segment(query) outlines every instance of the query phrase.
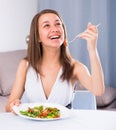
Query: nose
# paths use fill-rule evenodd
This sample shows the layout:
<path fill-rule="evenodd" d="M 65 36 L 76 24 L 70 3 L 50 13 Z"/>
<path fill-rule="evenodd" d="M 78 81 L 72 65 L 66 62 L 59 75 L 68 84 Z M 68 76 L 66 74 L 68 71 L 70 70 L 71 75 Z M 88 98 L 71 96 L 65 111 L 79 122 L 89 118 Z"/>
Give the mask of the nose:
<path fill-rule="evenodd" d="M 51 31 L 53 32 L 57 32 L 58 30 L 59 29 L 55 26 L 52 26 Z"/>

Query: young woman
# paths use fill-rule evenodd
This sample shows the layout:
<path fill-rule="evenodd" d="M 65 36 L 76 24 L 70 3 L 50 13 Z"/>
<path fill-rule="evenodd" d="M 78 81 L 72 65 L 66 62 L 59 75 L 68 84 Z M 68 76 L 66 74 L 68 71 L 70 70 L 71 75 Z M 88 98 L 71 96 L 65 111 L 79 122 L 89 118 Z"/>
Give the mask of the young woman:
<path fill-rule="evenodd" d="M 99 95 L 103 94 L 104 90 L 104 77 L 97 50 L 97 45 L 98 31 L 96 26 L 88 23 L 87 27 L 85 31 L 79 35 L 79 38 L 85 39 L 87 42 L 87 49 L 89 54 L 91 67 L 91 74 L 85 65 L 76 60 L 72 58 L 66 45 L 67 36 L 66 35 L 66 30 L 62 19 L 56 10 L 46 9 L 35 15 L 32 21 L 31 25 L 28 45 L 27 56 L 26 58 L 22 59 L 17 70 L 16 77 L 8 102 L 6 106 L 6 111 L 12 111 L 12 106 L 21 104 L 21 98 L 24 92 L 29 102 L 47 102 L 58 103 L 62 105 L 66 106 L 71 103 L 71 99 L 76 81 L 80 82 L 83 86 L 94 94 Z"/>

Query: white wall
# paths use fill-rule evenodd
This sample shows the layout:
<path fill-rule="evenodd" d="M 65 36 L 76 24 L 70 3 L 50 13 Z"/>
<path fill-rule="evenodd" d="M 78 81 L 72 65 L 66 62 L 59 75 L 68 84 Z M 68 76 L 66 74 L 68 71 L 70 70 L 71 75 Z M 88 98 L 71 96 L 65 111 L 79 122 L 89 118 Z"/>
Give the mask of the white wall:
<path fill-rule="evenodd" d="M 25 40 L 26 35 L 28 35 L 30 28 L 31 21 L 33 17 L 36 13 L 38 9 L 38 0 L 0 0 L 0 52 L 12 50 L 16 50 L 25 49 L 27 46 Z"/>

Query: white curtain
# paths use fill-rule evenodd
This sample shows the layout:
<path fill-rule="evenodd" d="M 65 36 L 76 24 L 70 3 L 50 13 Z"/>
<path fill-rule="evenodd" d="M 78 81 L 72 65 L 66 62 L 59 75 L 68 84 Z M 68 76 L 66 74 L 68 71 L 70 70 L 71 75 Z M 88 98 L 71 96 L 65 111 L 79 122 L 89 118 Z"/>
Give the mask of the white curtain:
<path fill-rule="evenodd" d="M 101 24 L 98 29 L 99 29 L 99 35 L 98 42 L 97 46 L 103 69 L 105 78 L 105 82 L 106 86 L 109 86 L 116 87 L 116 77 L 115 79 L 116 73 L 116 56 L 115 58 L 116 53 L 115 48 L 116 50 L 116 23 L 116 14 L 115 16 L 116 8 L 116 1 L 114 0 L 39 0 L 38 10 L 43 10 L 41 9 L 49 8 L 57 10 L 60 13 L 64 20 L 65 24 L 67 28 L 68 39 L 69 41 L 73 39 L 76 35 L 77 34 L 85 30 L 86 27 L 89 21 L 90 23 L 96 24 L 100 23 Z M 88 53 L 86 49 L 86 42 L 83 40 L 78 39 L 73 42 L 73 43 L 69 45 L 69 48 L 73 57 L 76 59 L 80 60 L 82 62 L 90 68 L 89 61 Z"/>

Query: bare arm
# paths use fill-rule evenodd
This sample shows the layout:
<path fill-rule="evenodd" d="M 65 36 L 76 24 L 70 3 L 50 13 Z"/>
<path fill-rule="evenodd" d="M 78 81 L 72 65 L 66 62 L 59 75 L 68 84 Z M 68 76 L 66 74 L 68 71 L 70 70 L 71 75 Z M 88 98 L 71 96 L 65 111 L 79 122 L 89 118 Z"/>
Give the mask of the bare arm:
<path fill-rule="evenodd" d="M 9 112 L 7 111 L 12 111 L 12 106 L 15 105 L 19 105 L 20 104 L 20 100 L 22 96 L 24 91 L 24 87 L 26 76 L 27 67 L 27 63 L 26 60 L 22 60 L 19 65 L 17 70 L 16 77 L 12 90 L 8 101 L 6 105 L 6 111 Z"/>
<path fill-rule="evenodd" d="M 89 72 L 87 68 L 87 67 L 80 63 L 76 63 L 75 66 L 75 72 L 76 78 L 77 76 L 79 80 L 82 85 L 85 86 L 85 87 L 96 95 L 100 95 L 103 94 L 104 90 L 104 77 L 103 72 L 100 61 L 99 56 L 97 50 L 97 46 L 96 48 L 97 42 L 98 32 L 97 27 L 93 25 L 90 23 L 89 23 L 86 30 L 84 31 L 86 32 L 81 33 L 81 35 L 79 37 L 86 40 L 87 42 L 87 47 L 90 59 L 91 71 L 91 75 Z"/>

